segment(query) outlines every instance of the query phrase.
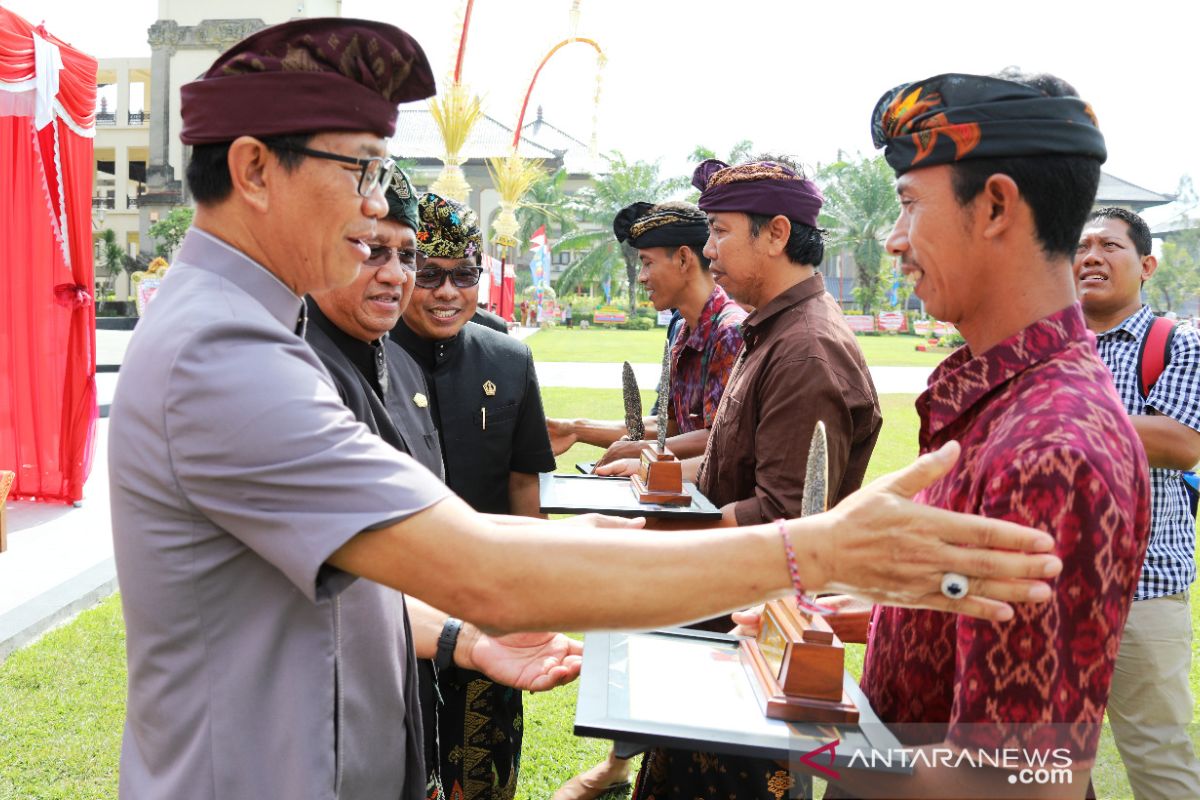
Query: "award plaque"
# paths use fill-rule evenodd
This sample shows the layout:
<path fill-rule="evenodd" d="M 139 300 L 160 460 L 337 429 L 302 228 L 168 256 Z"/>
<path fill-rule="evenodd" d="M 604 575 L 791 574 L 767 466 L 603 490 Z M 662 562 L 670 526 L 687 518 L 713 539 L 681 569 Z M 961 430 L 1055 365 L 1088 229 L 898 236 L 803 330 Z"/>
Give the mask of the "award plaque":
<path fill-rule="evenodd" d="M 690 505 L 692 496 L 683 490 L 682 464 L 670 450 L 664 448 L 660 451 L 653 445 L 646 445 L 642 451 L 638 474 L 631 476 L 630 480 L 633 491 L 639 502 L 646 503 L 677 505 Z"/>
<path fill-rule="evenodd" d="M 786 760 L 801 767 L 806 763 L 832 766 L 835 770 L 854 767 L 895 775 L 912 773 L 912 759 L 872 758 L 872 754 L 894 753 L 904 747 L 887 727 L 881 723 L 853 677 L 843 673 L 841 684 L 860 712 L 856 723 L 794 722 L 765 716 L 760 709 L 759 685 L 735 636 L 691 630 L 675 629 L 632 633 L 590 633 L 586 635 L 574 726 L 575 735 L 612 739 L 621 758 L 654 747 Z M 794 788 L 789 797 L 813 797 Z M 810 763 L 802 756 L 819 754 Z"/>
<path fill-rule="evenodd" d="M 773 600 L 765 605 L 758 639 L 742 640 L 741 647 L 761 690 L 759 694 L 760 703 L 767 717 L 797 722 L 856 723 L 859 718 L 858 709 L 843 687 L 844 661 L 844 646 L 823 618 L 800 611 L 791 600 Z"/>
<path fill-rule="evenodd" d="M 854 723 L 859 719 L 858 709 L 843 687 L 844 647 L 823 616 L 799 609 L 794 600 L 773 600 L 765 605 L 758 638 L 741 641 L 741 646 L 758 684 L 760 702 L 767 717 L 799 722 Z M 824 423 L 818 421 L 814 430 L 807 463 L 801 517 L 825 511 L 827 502 L 827 449 Z"/>
<path fill-rule="evenodd" d="M 683 489 L 689 496 L 689 504 L 659 504 L 641 503 L 630 490 L 630 479 L 626 477 L 602 477 L 591 475 L 580 475 L 543 473 L 539 476 L 540 512 L 550 514 L 574 514 L 597 513 L 627 518 L 640 517 L 659 519 L 706 521 L 720 520 L 721 512 L 690 482 L 684 482 Z"/>
<path fill-rule="evenodd" d="M 666 446 L 670 379 L 670 347 L 669 343 L 664 348 L 660 381 L 658 389 L 657 426 L 657 445 L 648 444 L 642 449 L 638 473 L 630 478 L 633 493 L 640 503 L 675 505 L 688 505 L 691 501 L 690 496 L 683 489 L 682 464 Z"/>

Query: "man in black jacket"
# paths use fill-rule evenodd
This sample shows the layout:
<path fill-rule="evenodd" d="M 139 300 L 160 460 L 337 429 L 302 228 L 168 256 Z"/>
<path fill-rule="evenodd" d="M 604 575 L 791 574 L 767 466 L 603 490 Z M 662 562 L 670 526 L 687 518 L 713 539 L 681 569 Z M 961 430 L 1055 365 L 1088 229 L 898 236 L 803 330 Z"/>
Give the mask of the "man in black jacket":
<path fill-rule="evenodd" d="M 424 369 L 434 421 L 437 426 L 445 460 L 447 485 L 479 512 L 539 516 L 539 473 L 555 469 L 531 353 L 527 346 L 513 338 L 469 321 L 476 310 L 483 236 L 474 213 L 462 204 L 427 193 L 419 198 L 417 244 L 426 260 L 414 273 L 415 295 L 392 336 Z M 442 700 L 438 717 L 442 777 L 448 796 L 465 800 L 510 800 L 514 797 L 519 766 L 522 725 L 521 692 L 489 681 L 482 674 L 451 667 L 438 673 Z"/>
<path fill-rule="evenodd" d="M 353 282 L 346 287 L 315 293 L 307 298 L 309 321 L 304 336 L 330 373 L 345 404 L 361 422 L 394 447 L 409 454 L 436 475 L 445 478 L 440 444 L 430 410 L 424 375 L 413 359 L 388 336 L 413 295 L 415 262 L 422 257 L 416 247 L 416 203 L 410 182 L 399 172 L 386 193 L 389 209 L 388 216 L 377 223 L 377 241 L 371 246 L 371 255 Z"/>

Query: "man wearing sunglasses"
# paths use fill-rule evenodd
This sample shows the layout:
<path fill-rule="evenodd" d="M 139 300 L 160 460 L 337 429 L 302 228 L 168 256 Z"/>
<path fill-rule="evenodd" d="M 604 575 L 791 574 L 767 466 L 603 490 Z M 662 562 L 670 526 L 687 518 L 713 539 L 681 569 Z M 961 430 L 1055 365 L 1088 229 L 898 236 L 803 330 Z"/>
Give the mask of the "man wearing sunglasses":
<path fill-rule="evenodd" d="M 389 334 L 412 298 L 416 265 L 426 259 L 416 248 L 416 198 L 407 176 L 398 171 L 385 193 L 389 214 L 378 222 L 374 241 L 370 242 L 370 254 L 353 282 L 343 287 L 310 293 L 307 302 L 309 321 L 305 337 L 329 372 L 344 403 L 371 431 L 402 452 L 406 452 L 437 476 L 444 477 L 441 448 L 427 400 L 428 390 L 422 370 L 404 350 L 389 340 Z"/>
<path fill-rule="evenodd" d="M 555 470 L 530 348 L 513 338 L 470 321 L 476 312 L 481 266 L 482 233 L 472 209 L 433 194 L 423 194 L 418 203 L 417 247 L 421 253 L 414 276 L 413 298 L 392 335 L 425 370 L 433 416 L 439 432 L 445 460 L 447 485 L 479 512 L 539 517 L 539 473 Z M 494 683 L 480 673 L 451 666 L 439 672 L 438 682 L 443 702 L 438 711 L 440 774 L 449 796 L 468 800 L 512 797 L 515 792 L 521 745 L 522 693 Z M 481 725 L 469 724 L 471 718 L 487 720 Z"/>

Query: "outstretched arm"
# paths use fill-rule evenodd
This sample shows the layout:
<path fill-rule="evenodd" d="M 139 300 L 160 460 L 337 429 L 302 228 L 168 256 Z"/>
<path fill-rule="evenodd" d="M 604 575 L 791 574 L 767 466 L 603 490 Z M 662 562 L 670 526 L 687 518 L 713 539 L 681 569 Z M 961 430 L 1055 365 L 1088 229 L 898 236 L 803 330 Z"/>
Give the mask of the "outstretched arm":
<path fill-rule="evenodd" d="M 476 514 L 457 498 L 448 498 L 392 526 L 360 533 L 329 557 L 330 565 L 406 592 L 490 631 L 650 628 L 706 618 L 789 593 L 792 585 L 777 526 L 761 525 L 716 532 L 596 531 L 552 524 L 499 526 Z M 881 478 L 824 514 L 787 522 L 801 582 L 809 591 L 852 592 L 875 601 L 952 611 L 998 620 L 1012 618 L 1010 603 L 1049 599 L 1048 579 L 1062 569 L 1049 535 L 1011 523 L 945 511 L 913 503 L 910 497 L 945 473 L 958 456 L 958 445 L 950 445 L 901 471 Z M 940 580 L 947 570 L 971 577 L 971 595 L 953 601 L 940 594 Z"/>
<path fill-rule="evenodd" d="M 608 448 L 630 432 L 623 421 L 612 421 L 581 419 L 561 419 L 547 418 L 547 427 L 554 455 L 560 455 L 577 442 L 604 448 Z M 646 438 L 651 439 L 657 436 L 656 417 L 647 417 L 643 420 Z"/>
<path fill-rule="evenodd" d="M 699 429 L 667 438 L 667 446 L 678 458 L 684 459 L 703 455 L 708 439 L 709 429 Z M 640 459 L 641 451 L 646 445 L 647 441 L 618 441 L 609 446 L 605 453 L 596 463 L 597 467 L 622 459 Z M 654 438 L 648 434 L 648 440 Z"/>

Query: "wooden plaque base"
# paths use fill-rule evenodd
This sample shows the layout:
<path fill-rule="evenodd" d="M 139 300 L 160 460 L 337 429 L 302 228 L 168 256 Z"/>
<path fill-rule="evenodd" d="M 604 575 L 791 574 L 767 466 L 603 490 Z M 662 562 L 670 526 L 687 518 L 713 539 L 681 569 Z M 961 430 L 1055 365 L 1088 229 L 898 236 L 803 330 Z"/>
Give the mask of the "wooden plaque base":
<path fill-rule="evenodd" d="M 691 505 L 692 497 L 683 490 L 682 466 L 671 451 L 665 449 L 660 454 L 654 445 L 647 445 L 642 451 L 639 472 L 631 477 L 631 488 L 639 502 L 651 504 Z"/>
<path fill-rule="evenodd" d="M 808 616 L 797 610 L 791 601 L 776 600 L 768 603 L 764 610 L 761 630 L 758 639 L 741 641 L 740 646 L 758 686 L 758 695 L 766 717 L 797 722 L 856 723 L 859 718 L 858 709 L 844 689 L 844 647 L 825 620 L 819 616 Z"/>

